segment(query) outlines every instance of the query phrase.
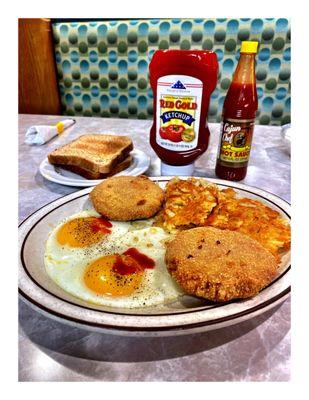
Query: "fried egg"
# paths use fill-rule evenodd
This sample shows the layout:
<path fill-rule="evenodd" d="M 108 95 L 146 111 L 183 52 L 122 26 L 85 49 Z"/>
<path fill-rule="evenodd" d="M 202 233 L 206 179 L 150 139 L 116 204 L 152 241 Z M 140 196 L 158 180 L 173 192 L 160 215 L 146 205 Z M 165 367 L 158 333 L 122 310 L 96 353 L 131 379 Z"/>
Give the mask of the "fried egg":
<path fill-rule="evenodd" d="M 111 222 L 101 219 L 95 211 L 83 211 L 61 222 L 50 234 L 46 242 L 45 259 L 46 270 L 51 279 L 64 290 L 74 296 L 88 302 L 99 305 L 127 308 L 132 308 L 156 305 L 177 299 L 182 291 L 170 276 L 165 265 L 165 242 L 170 237 L 163 229 L 155 227 L 149 227 L 134 229 L 134 225 L 128 222 Z"/>

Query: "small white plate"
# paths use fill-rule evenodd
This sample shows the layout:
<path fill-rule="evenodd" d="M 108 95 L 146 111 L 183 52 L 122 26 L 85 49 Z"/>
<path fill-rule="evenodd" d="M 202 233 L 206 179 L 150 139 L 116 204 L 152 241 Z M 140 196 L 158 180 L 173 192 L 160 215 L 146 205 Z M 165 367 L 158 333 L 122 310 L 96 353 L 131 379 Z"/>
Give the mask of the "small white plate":
<path fill-rule="evenodd" d="M 39 170 L 42 176 L 48 180 L 57 183 L 68 186 L 83 187 L 88 187 L 95 186 L 104 180 L 103 179 L 95 180 L 90 180 L 83 177 L 79 175 L 61 168 L 62 167 L 55 166 L 49 163 L 47 156 L 39 166 Z M 133 158 L 132 163 L 128 168 L 113 176 L 127 175 L 132 176 L 136 176 L 140 175 L 146 171 L 149 167 L 150 163 L 150 157 L 140 150 L 134 149 L 130 154 Z"/>
<path fill-rule="evenodd" d="M 64 218 L 89 207 L 89 193 L 92 189 L 88 188 L 57 199 L 38 210 L 24 221 L 19 228 L 19 255 L 20 259 L 19 268 L 19 291 L 23 299 L 31 306 L 48 316 L 69 324 L 100 332 L 107 332 L 131 336 L 170 336 L 201 332 L 224 327 L 238 323 L 254 317 L 278 305 L 288 297 L 290 292 L 290 252 L 284 256 L 274 280 L 256 296 L 252 298 L 221 303 L 215 303 L 189 296 L 180 297 L 177 301 L 162 305 L 136 309 L 126 309 L 101 306 L 90 304 L 71 295 L 56 285 L 46 273 L 44 261 L 45 242 L 52 227 Z M 235 189 L 239 196 L 252 198 L 265 204 L 281 214 L 284 219 L 290 220 L 290 205 L 285 201 L 274 195 L 260 189 L 233 182 L 207 178 L 207 180 L 217 184 L 221 189 L 230 187 Z M 163 188 L 171 177 L 150 178 L 157 182 Z"/>

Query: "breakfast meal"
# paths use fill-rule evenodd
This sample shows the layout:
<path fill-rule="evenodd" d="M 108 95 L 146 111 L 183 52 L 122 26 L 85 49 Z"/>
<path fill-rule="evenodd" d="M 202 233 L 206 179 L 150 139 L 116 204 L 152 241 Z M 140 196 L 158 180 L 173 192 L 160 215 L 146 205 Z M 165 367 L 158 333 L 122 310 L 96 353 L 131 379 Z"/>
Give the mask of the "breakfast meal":
<path fill-rule="evenodd" d="M 222 190 L 216 185 L 199 178 L 171 179 L 163 190 L 159 185 L 145 176 L 132 177 L 123 176 L 107 178 L 89 193 L 93 208 L 81 211 L 64 219 L 50 232 L 45 249 L 45 267 L 50 278 L 65 291 L 86 302 L 109 307 L 136 308 L 154 306 L 176 301 L 185 294 L 215 302 L 222 302 L 249 298 L 256 295 L 273 281 L 277 275 L 282 256 L 290 249 L 290 227 L 287 221 L 276 211 L 261 202 L 247 198 L 242 198 L 231 188 Z"/>
<path fill-rule="evenodd" d="M 55 150 L 48 155 L 48 159 L 49 163 L 78 174 L 88 179 L 101 179 L 117 174 L 130 166 L 132 162 L 132 157 L 130 153 L 133 149 L 133 144 L 131 139 L 127 136 L 123 136 L 96 134 L 85 134 L 73 141 Z"/>

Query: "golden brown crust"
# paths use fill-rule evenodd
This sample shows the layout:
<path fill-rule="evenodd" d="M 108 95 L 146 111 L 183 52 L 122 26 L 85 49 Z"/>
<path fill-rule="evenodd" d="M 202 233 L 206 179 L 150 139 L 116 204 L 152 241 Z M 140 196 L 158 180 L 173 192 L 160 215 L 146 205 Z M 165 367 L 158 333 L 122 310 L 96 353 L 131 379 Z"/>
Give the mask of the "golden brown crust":
<path fill-rule="evenodd" d="M 48 155 L 48 159 L 51 164 L 76 166 L 77 167 L 88 170 L 94 173 L 110 173 L 115 168 L 117 164 L 123 161 L 128 155 L 133 148 L 132 140 L 127 136 L 121 136 L 97 134 L 87 134 L 81 136 L 75 140 L 55 150 Z"/>
<path fill-rule="evenodd" d="M 268 250 L 279 260 L 282 253 L 287 252 L 290 248 L 291 236 L 290 225 L 278 212 L 258 201 L 247 198 L 237 198 L 234 190 L 230 188 L 220 191 L 218 205 L 214 208 L 205 225 L 221 229 L 227 229 L 245 234 L 258 241 L 264 248 Z"/>
<path fill-rule="evenodd" d="M 177 178 L 173 178 L 168 184 L 166 188 L 164 207 L 157 219 L 157 224 L 163 227 L 170 232 L 202 226 L 210 226 L 224 230 L 226 229 L 246 234 L 259 242 L 264 248 L 268 250 L 279 260 L 282 254 L 290 249 L 290 240 L 291 235 L 289 223 L 276 211 L 261 202 L 247 198 L 238 198 L 235 190 L 231 188 L 220 190 L 216 185 L 208 183 L 205 179 L 191 178 L 184 180 Z"/>
<path fill-rule="evenodd" d="M 164 192 L 160 187 L 145 176 L 131 177 L 125 176 L 108 178 L 94 188 L 90 194 L 90 198 L 96 211 L 102 215 L 112 220 L 125 221 L 150 218 L 158 212 L 161 207 L 164 197 Z"/>
<path fill-rule="evenodd" d="M 222 302 L 238 298 L 247 298 L 255 295 L 272 281 L 277 271 L 277 263 L 275 257 L 255 240 L 241 233 L 208 227 L 203 227 L 182 231 L 177 234 L 175 238 L 167 244 L 166 261 L 170 273 L 178 283 L 187 293 L 214 301 Z"/>
<path fill-rule="evenodd" d="M 217 186 L 210 183 L 205 180 L 193 178 L 182 180 L 178 178 L 173 178 L 168 183 L 166 187 L 164 208 L 162 212 L 163 227 L 170 232 L 173 232 L 178 229 L 186 229 L 204 225 L 210 213 L 217 204 L 218 190 Z"/>
<path fill-rule="evenodd" d="M 104 179 L 108 177 L 112 176 L 126 169 L 131 165 L 132 161 L 132 156 L 128 156 L 125 160 L 118 164 L 116 166 L 110 173 L 104 174 L 97 172 L 93 172 L 86 169 L 78 166 L 68 165 L 56 165 L 64 169 L 72 172 L 82 176 L 87 179 L 91 179 L 95 180 L 100 179 Z"/>

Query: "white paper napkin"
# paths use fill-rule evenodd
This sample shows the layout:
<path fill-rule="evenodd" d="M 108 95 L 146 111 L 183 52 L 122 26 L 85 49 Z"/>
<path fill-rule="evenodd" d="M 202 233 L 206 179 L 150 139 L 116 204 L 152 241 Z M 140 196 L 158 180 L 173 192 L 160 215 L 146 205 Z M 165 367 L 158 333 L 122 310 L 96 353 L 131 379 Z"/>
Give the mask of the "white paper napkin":
<path fill-rule="evenodd" d="M 47 142 L 54 137 L 62 133 L 66 129 L 74 124 L 77 121 L 71 118 L 59 122 L 55 125 L 41 125 L 31 126 L 27 131 L 25 137 L 25 143 L 32 145 L 41 145 Z"/>

